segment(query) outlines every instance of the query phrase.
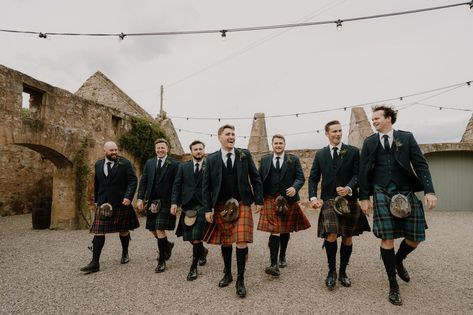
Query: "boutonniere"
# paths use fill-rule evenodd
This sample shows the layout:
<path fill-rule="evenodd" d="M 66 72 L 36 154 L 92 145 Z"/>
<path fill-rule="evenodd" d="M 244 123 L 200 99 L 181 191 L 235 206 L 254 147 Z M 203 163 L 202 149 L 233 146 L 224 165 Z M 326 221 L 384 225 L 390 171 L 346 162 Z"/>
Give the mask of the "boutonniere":
<path fill-rule="evenodd" d="M 293 160 L 291 156 L 288 156 L 287 158 L 287 162 L 288 164 L 292 164 L 293 162 Z"/>
<path fill-rule="evenodd" d="M 166 159 L 164 165 L 170 165 L 171 163 L 172 162 L 168 159 Z"/>
<path fill-rule="evenodd" d="M 116 165 L 117 167 L 123 164 L 123 162 L 121 158 L 119 156 L 117 159 Z"/>
<path fill-rule="evenodd" d="M 396 147 L 396 151 L 403 146 L 403 143 L 397 138 L 395 138 L 393 142 L 394 142 L 394 146 Z"/>
<path fill-rule="evenodd" d="M 240 160 L 242 160 L 246 158 L 246 154 L 244 153 L 242 149 L 237 149 L 238 155 Z"/>
<path fill-rule="evenodd" d="M 348 150 L 346 149 L 341 149 L 339 154 L 341 159 L 343 159 L 348 152 Z"/>

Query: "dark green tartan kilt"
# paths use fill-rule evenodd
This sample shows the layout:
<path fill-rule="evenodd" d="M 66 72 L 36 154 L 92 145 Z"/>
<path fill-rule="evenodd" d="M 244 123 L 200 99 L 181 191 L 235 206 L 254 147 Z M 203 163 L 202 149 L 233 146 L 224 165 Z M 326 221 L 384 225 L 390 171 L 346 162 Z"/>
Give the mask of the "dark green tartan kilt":
<path fill-rule="evenodd" d="M 375 184 L 374 188 L 373 201 L 374 205 L 373 220 L 373 232 L 376 237 L 384 240 L 395 239 L 403 237 L 409 240 L 418 242 L 425 240 L 425 231 L 428 227 L 426 222 L 422 203 L 413 192 L 408 189 L 399 189 L 392 181 L 386 188 Z M 402 219 L 393 216 L 390 211 L 390 202 L 392 197 L 399 192 L 402 194 L 406 195 L 411 205 L 411 212 L 410 216 Z"/>
<path fill-rule="evenodd" d="M 184 241 L 198 241 L 203 240 L 205 230 L 207 222 L 205 218 L 205 212 L 203 208 L 199 208 L 197 213 L 197 217 L 195 222 L 193 226 L 188 226 L 184 224 L 185 211 L 181 212 L 176 234 L 179 238 L 182 236 Z"/>
<path fill-rule="evenodd" d="M 157 213 L 151 213 L 148 209 L 147 214 L 146 229 L 151 231 L 160 230 L 174 230 L 176 225 L 176 216 L 171 214 L 169 208 L 163 208 Z"/>
<path fill-rule="evenodd" d="M 318 222 L 318 237 L 325 238 L 330 234 L 337 234 L 337 236 L 348 237 L 356 236 L 361 234 L 365 231 L 371 231 L 368 221 L 365 215 L 361 212 L 361 208 L 356 200 L 349 201 L 351 212 L 349 215 L 340 215 L 336 213 L 333 207 L 333 200 L 324 201 L 323 206 L 320 212 Z"/>

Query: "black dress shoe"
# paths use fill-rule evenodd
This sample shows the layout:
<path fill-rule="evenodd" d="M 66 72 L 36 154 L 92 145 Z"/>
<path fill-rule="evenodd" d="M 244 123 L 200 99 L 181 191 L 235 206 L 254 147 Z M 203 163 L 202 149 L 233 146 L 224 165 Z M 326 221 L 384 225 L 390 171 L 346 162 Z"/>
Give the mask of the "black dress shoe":
<path fill-rule="evenodd" d="M 410 281 L 410 277 L 409 274 L 405 268 L 402 261 L 397 263 L 396 264 L 396 268 L 398 276 L 403 280 L 403 281 L 408 282 Z"/>
<path fill-rule="evenodd" d="M 224 277 L 221 279 L 218 285 L 220 287 L 225 287 L 229 285 L 233 280 L 232 275 L 231 273 L 225 273 Z"/>
<path fill-rule="evenodd" d="M 166 261 L 170 259 L 172 252 L 173 246 L 174 248 L 174 243 L 172 242 L 168 242 L 168 251 L 165 252 L 165 259 Z"/>
<path fill-rule="evenodd" d="M 399 290 L 399 286 L 395 287 L 390 286 L 389 296 L 389 300 L 391 304 L 396 305 L 402 305 L 402 301 Z"/>
<path fill-rule="evenodd" d="M 329 270 L 325 283 L 326 285 L 329 290 L 333 290 L 335 287 L 337 278 L 337 274 L 335 270 Z"/>
<path fill-rule="evenodd" d="M 161 263 L 160 261 L 155 269 L 155 272 L 158 273 L 164 272 L 166 268 L 166 264 L 165 261 L 162 261 Z"/>
<path fill-rule="evenodd" d="M 283 268 L 287 267 L 287 262 L 285 257 L 280 257 L 279 260 L 279 268 Z"/>
<path fill-rule="evenodd" d="M 100 266 L 98 262 L 92 261 L 87 265 L 79 270 L 83 272 L 86 274 L 94 273 L 99 271 L 100 270 Z"/>
<path fill-rule="evenodd" d="M 244 279 L 240 277 L 237 278 L 236 287 L 236 293 L 240 298 L 244 298 L 246 295 L 246 289 L 244 283 Z"/>
<path fill-rule="evenodd" d="M 191 268 L 187 276 L 187 281 L 193 281 L 193 280 L 197 279 L 197 268 Z"/>
<path fill-rule="evenodd" d="M 199 263 L 198 261 L 199 266 L 203 266 L 205 265 L 207 261 L 208 249 L 206 248 L 204 248 L 204 250 L 201 257 L 200 256 Z"/>
<path fill-rule="evenodd" d="M 350 287 L 351 286 L 351 282 L 349 277 L 347 276 L 346 272 L 340 272 L 339 279 L 340 282 L 342 286 L 346 287 Z"/>
<path fill-rule="evenodd" d="M 278 277 L 280 274 L 280 273 L 279 269 L 277 265 L 272 265 L 264 269 L 266 274 Z"/>
<path fill-rule="evenodd" d="M 125 264 L 129 262 L 130 261 L 129 258 L 128 253 L 126 254 L 122 254 L 121 260 L 120 262 L 121 264 Z"/>

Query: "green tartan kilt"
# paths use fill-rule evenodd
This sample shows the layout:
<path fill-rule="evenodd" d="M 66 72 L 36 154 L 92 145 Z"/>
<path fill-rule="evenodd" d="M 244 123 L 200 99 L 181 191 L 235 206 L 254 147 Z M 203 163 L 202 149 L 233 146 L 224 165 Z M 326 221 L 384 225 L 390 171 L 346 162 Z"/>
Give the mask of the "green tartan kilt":
<path fill-rule="evenodd" d="M 169 208 L 163 208 L 157 213 L 151 213 L 148 209 L 147 214 L 146 229 L 151 231 L 160 230 L 174 230 L 176 225 L 176 216 L 171 214 Z"/>
<path fill-rule="evenodd" d="M 184 241 L 198 241 L 203 240 L 205 229 L 207 223 L 205 217 L 205 212 L 203 208 L 198 209 L 196 221 L 193 226 L 188 226 L 184 224 L 185 211 L 181 212 L 176 234 L 179 238 L 182 236 Z"/>
<path fill-rule="evenodd" d="M 374 185 L 373 203 L 374 201 L 373 224 L 373 232 L 376 237 L 385 240 L 401 238 L 405 238 L 412 241 L 419 242 L 425 240 L 425 231 L 428 227 L 426 222 L 422 203 L 417 197 L 409 188 L 405 189 L 403 188 L 399 189 L 392 181 L 386 188 L 379 185 Z M 398 218 L 393 216 L 390 211 L 390 202 L 392 197 L 399 192 L 407 197 L 411 206 L 411 213 L 409 217 L 403 218 Z"/>

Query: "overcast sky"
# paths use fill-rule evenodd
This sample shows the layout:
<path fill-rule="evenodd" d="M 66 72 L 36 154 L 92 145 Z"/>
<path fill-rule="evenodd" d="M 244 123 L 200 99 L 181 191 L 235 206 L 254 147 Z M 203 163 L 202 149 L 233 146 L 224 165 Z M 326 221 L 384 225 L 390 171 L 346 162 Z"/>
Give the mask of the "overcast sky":
<path fill-rule="evenodd" d="M 466 5 L 452 9 L 343 24 L 343 31 L 337 31 L 335 25 L 315 26 L 282 30 L 229 33 L 225 42 L 218 34 L 144 37 L 127 37 L 121 42 L 115 38 L 57 37 L 46 40 L 30 35 L 0 33 L 0 63 L 53 85 L 75 92 L 89 76 L 100 70 L 154 117 L 159 111 L 159 85 L 165 85 L 164 109 L 169 116 L 202 117 L 252 117 L 255 112 L 264 112 L 266 116 L 307 112 L 353 105 L 415 93 L 473 80 L 473 13 Z M 228 1 L 221 0 L 125 1 L 112 0 L 53 1 L 1 0 L 0 28 L 46 32 L 115 33 L 217 29 L 339 19 L 458 3 L 464 1 L 444 0 L 390 1 L 386 0 Z M 400 111 L 396 128 L 413 131 L 419 143 L 460 141 L 472 112 L 435 109 L 417 104 Z M 318 148 L 327 143 L 323 132 L 315 133 L 329 120 L 338 119 L 344 124 L 349 123 L 349 112 L 341 110 L 320 114 L 266 119 L 268 135 L 276 133 L 287 134 L 312 131 L 308 134 L 287 137 L 287 149 Z M 252 120 L 206 121 L 174 118 L 175 128 L 213 134 L 223 122 L 235 124 L 237 136 L 250 135 Z M 421 102 L 430 105 L 473 110 L 473 86 L 460 88 Z M 179 136 L 185 151 L 193 138 L 206 141 L 208 153 L 219 148 L 216 137 L 180 131 Z M 431 93 L 390 103 L 400 107 L 436 94 Z M 246 147 L 249 139 L 239 138 L 236 145 Z"/>

